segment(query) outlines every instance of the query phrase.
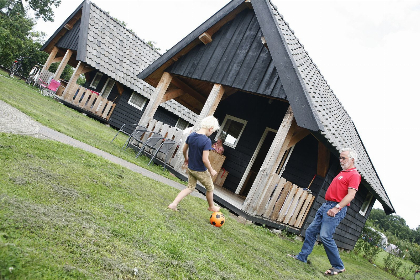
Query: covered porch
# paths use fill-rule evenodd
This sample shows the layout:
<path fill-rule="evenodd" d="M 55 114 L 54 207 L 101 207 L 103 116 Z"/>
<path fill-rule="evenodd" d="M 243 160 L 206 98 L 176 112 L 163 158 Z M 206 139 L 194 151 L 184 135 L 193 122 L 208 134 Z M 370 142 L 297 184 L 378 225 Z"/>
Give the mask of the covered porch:
<path fill-rule="evenodd" d="M 102 121 L 108 121 L 111 116 L 116 105 L 116 103 L 104 97 L 99 93 L 93 90 L 89 89 L 77 84 L 77 80 L 81 74 L 84 74 L 94 70 L 93 68 L 80 61 L 76 61 L 72 50 L 69 49 L 64 52 L 64 51 L 54 46 L 54 47 L 42 69 L 40 74 L 36 82 L 39 86 L 44 85 L 49 85 L 54 80 L 60 82 L 60 85 L 57 90 L 53 93 L 56 99 L 65 104 Z M 61 80 L 61 76 L 65 67 L 68 64 L 75 68 L 71 79 L 68 81 Z M 53 62 L 61 62 L 54 74 L 48 70 Z M 118 91 L 122 91 L 122 87 L 117 84 Z"/>
<path fill-rule="evenodd" d="M 228 209 L 232 212 L 258 224 L 263 224 L 273 228 L 284 229 L 297 233 L 301 231 L 307 216 L 315 199 L 315 197 L 309 189 L 301 187 L 288 181 L 282 177 L 282 172 L 287 163 L 286 159 L 290 153 L 290 149 L 310 132 L 297 126 L 290 106 L 279 127 L 267 153 L 263 165 L 259 170 L 250 190 L 246 193 L 241 192 L 241 187 L 246 177 L 244 173 L 243 179 L 234 192 L 224 187 L 223 180 L 219 180 L 225 171 L 222 167 L 224 159 L 212 159 L 214 152 L 210 153 L 210 160 L 214 169 L 220 173 L 214 179 L 215 185 L 214 200 L 220 205 Z M 174 77 L 168 73 L 164 73 L 139 124 L 145 127 L 150 131 L 161 134 L 164 138 L 169 138 L 179 143 L 168 156 L 168 170 L 181 179 L 187 182 L 187 176 L 183 167 L 183 157 L 181 148 L 188 135 L 153 119 L 154 112 L 159 104 L 172 96 L 178 96 L 183 95 L 183 90 L 177 87 L 180 83 L 181 78 L 175 77 L 175 84 L 170 83 Z M 214 84 L 208 96 L 204 101 L 200 115 L 193 129 L 197 129 L 201 119 L 215 112 L 224 95 L 225 87 L 218 84 Z M 165 160 L 161 155 L 154 161 L 159 164 Z M 197 188 L 200 192 L 205 193 L 205 189 L 198 184 Z M 227 90 L 232 92 L 232 88 Z"/>

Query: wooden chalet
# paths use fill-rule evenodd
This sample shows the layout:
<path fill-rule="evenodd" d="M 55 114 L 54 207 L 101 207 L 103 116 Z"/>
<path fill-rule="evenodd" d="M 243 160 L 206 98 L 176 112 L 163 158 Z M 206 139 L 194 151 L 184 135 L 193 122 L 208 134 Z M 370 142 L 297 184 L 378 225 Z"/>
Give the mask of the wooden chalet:
<path fill-rule="evenodd" d="M 347 250 L 354 247 L 374 203 L 378 199 L 387 214 L 393 213 L 394 209 L 356 129 L 351 119 L 302 45 L 275 6 L 268 0 L 233 0 L 141 72 L 138 77 L 155 88 L 139 124 L 150 125 L 160 103 L 171 98 L 198 114 L 195 124 L 199 124 L 201 119 L 212 114 L 221 121 L 221 129 L 214 138 L 223 137 L 225 141 L 225 154 L 217 160 L 219 173 L 216 179 L 215 201 L 232 211 L 257 223 L 288 230 L 303 235 L 319 207 L 324 201 L 324 195 L 331 181 L 340 170 L 338 149 L 350 146 L 358 151 L 359 157 L 356 165 L 363 179 L 356 197 L 349 208 L 346 217 L 338 227 L 334 237 L 338 246 Z M 183 161 L 182 154 L 178 151 L 173 156 L 170 165 L 179 176 L 185 174 L 181 166 Z"/>
<path fill-rule="evenodd" d="M 150 47 L 150 46 L 89 0 L 85 0 L 78 7 L 62 24 L 40 49 L 50 54 L 48 59 L 43 67 L 40 77 L 45 83 L 52 78 L 58 81 L 67 63 L 76 69 L 70 81 L 61 81 L 61 85 L 56 94 L 61 102 L 85 113 L 116 128 L 120 128 L 124 124 L 134 124 L 138 122 L 154 90 L 155 89 L 135 76 L 161 55 Z M 157 109 L 155 118 L 169 125 L 184 128 L 195 121 L 197 115 L 174 100 L 168 100 Z M 80 74 L 85 74 L 86 82 L 84 86 L 77 86 L 76 82 Z M 56 72 L 52 73 L 47 70 L 53 62 L 61 62 Z"/>

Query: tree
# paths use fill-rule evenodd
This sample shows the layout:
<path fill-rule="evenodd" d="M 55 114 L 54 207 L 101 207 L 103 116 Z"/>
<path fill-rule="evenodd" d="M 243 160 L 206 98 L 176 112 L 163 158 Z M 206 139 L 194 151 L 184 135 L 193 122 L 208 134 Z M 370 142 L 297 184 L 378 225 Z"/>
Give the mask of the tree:
<path fill-rule="evenodd" d="M 11 66 L 13 60 L 23 56 L 22 65 L 22 74 L 26 75 L 35 64 L 43 64 L 47 57 L 46 53 L 39 51 L 42 45 L 43 37 L 45 34 L 37 32 L 31 32 L 35 22 L 28 14 L 31 9 L 34 13 L 36 18 L 41 18 L 46 21 L 53 21 L 53 15 L 52 6 L 58 6 L 62 0 L 0 0 L 0 64 L 7 68 Z"/>
<path fill-rule="evenodd" d="M 34 13 L 36 19 L 41 18 L 45 21 L 54 21 L 54 13 L 52 9 L 52 6 L 58 7 L 61 3 L 61 0 L 0 0 L 0 10 L 8 16 L 18 13 L 22 15 L 27 16 L 27 10 L 31 9 Z"/>
<path fill-rule="evenodd" d="M 64 69 L 60 77 L 61 77 L 61 79 L 68 81 L 70 80 L 73 74 L 74 70 L 71 66 L 67 64 Z M 49 71 L 55 73 L 60 63 L 58 62 L 51 64 Z"/>

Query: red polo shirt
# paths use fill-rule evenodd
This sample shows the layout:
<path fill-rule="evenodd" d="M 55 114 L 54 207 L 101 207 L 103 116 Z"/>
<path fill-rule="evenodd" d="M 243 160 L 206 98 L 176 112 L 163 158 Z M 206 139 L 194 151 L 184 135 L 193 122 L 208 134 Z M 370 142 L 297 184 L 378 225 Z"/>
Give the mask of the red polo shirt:
<path fill-rule="evenodd" d="M 355 167 L 350 169 L 341 171 L 333 180 L 330 185 L 326 193 L 325 198 L 328 201 L 334 201 L 338 203 L 348 194 L 348 189 L 351 188 L 357 191 L 359 187 L 361 180 L 361 176 L 357 171 Z"/>

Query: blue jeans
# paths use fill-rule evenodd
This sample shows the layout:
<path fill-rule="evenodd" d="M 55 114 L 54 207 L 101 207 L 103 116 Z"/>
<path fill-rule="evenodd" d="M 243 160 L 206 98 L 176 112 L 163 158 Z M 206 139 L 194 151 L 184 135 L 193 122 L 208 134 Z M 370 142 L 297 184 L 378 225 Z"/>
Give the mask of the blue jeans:
<path fill-rule="evenodd" d="M 302 247 L 301 252 L 297 255 L 297 259 L 301 261 L 306 263 L 308 255 L 311 254 L 316 241 L 317 235 L 319 234 L 325 250 L 329 260 L 332 267 L 336 268 L 340 270 L 344 269 L 344 265 L 339 255 L 338 249 L 334 240 L 333 239 L 333 235 L 337 226 L 346 215 L 347 207 L 343 207 L 341 211 L 334 216 L 336 217 L 331 217 L 327 215 L 328 210 L 334 207 L 338 202 L 327 201 L 321 205 L 321 206 L 318 210 L 313 221 L 307 229 L 306 232 L 305 240 Z"/>

